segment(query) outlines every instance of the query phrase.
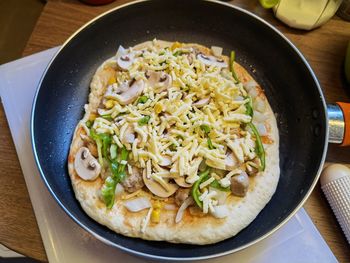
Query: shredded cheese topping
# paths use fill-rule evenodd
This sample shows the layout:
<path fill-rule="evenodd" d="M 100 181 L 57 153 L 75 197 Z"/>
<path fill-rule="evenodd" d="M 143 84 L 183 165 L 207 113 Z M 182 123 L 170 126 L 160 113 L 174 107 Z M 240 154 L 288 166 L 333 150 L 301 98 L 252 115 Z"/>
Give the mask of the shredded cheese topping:
<path fill-rule="evenodd" d="M 203 213 L 215 211 L 217 192 L 207 190 L 216 179 L 222 187 L 228 187 L 232 176 L 240 173 L 241 169 L 233 169 L 231 166 L 240 167 L 247 161 L 251 167 L 252 161 L 256 157 L 255 146 L 255 139 L 251 131 L 243 128 L 244 124 L 251 122 L 252 118 L 247 112 L 247 93 L 241 83 L 237 83 L 229 70 L 228 62 L 221 57 L 216 57 L 216 62 L 212 64 L 203 60 L 201 53 L 194 48 L 184 47 L 179 44 L 164 48 L 160 48 L 156 40 L 150 45 L 140 50 L 127 49 L 126 54 L 131 61 L 126 68 L 116 70 L 114 79 L 114 83 L 110 83 L 107 87 L 92 127 L 97 134 L 104 133 L 112 135 L 113 141 L 118 147 L 126 147 L 129 151 L 129 160 L 121 163 L 127 164 L 128 172 L 132 171 L 131 166 L 139 167 L 148 180 L 152 180 L 157 183 L 166 191 L 170 191 L 168 184 L 171 180 L 182 177 L 187 184 L 193 184 L 199 179 L 198 172 L 199 166 L 203 163 L 215 169 L 228 171 L 225 176 L 215 174 L 200 184 L 199 188 L 201 192 L 199 200 L 203 202 Z M 152 209 L 151 207 L 143 223 L 142 232 L 146 228 Z M 120 60 L 117 55 L 111 62 Z M 133 90 L 138 94 L 129 94 Z M 123 197 L 130 198 L 133 194 Z M 231 164 L 233 158 L 236 163 Z M 229 159 L 229 153 L 233 156 Z"/>

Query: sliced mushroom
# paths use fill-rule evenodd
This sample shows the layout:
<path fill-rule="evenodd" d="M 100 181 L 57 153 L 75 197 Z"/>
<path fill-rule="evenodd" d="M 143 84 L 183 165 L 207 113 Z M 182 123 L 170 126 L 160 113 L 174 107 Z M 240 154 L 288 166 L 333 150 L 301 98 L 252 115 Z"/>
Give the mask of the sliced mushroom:
<path fill-rule="evenodd" d="M 172 166 L 170 170 L 171 175 L 172 174 L 177 174 L 178 176 L 179 172 L 179 168 L 178 165 L 179 167 L 179 162 L 177 161 L 175 161 Z"/>
<path fill-rule="evenodd" d="M 98 152 L 97 147 L 95 143 L 91 141 L 88 141 L 87 143 L 87 147 L 92 155 L 92 156 L 97 157 L 98 157 Z"/>
<path fill-rule="evenodd" d="M 171 174 L 179 176 L 176 178 L 173 180 L 177 183 L 176 184 L 180 186 L 180 187 L 189 188 L 194 184 L 192 183 L 188 183 L 185 181 L 185 177 L 179 175 L 179 171 L 178 166 L 179 165 L 178 161 L 175 161 L 170 171 Z M 194 172 L 196 172 L 195 170 Z"/>
<path fill-rule="evenodd" d="M 180 188 L 176 191 L 175 198 L 175 202 L 178 206 L 182 206 L 180 205 L 188 198 L 190 193 L 190 189 L 184 189 Z"/>
<path fill-rule="evenodd" d="M 98 157 L 98 153 L 96 144 L 88 135 L 82 134 L 80 136 L 81 138 L 84 142 L 84 146 L 88 148 L 90 152 L 94 157 Z"/>
<path fill-rule="evenodd" d="M 131 82 L 129 81 L 125 81 L 121 83 L 115 90 L 116 93 L 119 94 L 120 94 L 127 91 L 129 89 L 130 85 Z"/>
<path fill-rule="evenodd" d="M 150 178 L 149 180 L 147 177 L 145 172 L 143 175 L 143 180 L 147 188 L 155 195 L 159 197 L 165 198 L 170 196 L 174 194 L 179 187 L 177 184 L 171 183 L 167 183 L 168 189 L 167 191 L 164 187 L 154 180 Z"/>
<path fill-rule="evenodd" d="M 168 167 L 172 165 L 173 164 L 172 159 L 169 155 L 164 155 L 160 161 L 159 163 L 158 161 L 158 165 Z"/>
<path fill-rule="evenodd" d="M 220 59 L 214 56 L 207 56 L 201 53 L 200 52 L 197 56 L 197 59 L 203 63 L 208 66 L 216 66 L 222 68 L 227 67 L 227 63 L 222 59 Z"/>
<path fill-rule="evenodd" d="M 148 80 L 148 82 L 149 86 L 154 87 L 159 87 L 161 88 L 157 91 L 160 92 L 166 90 L 171 87 L 172 83 L 172 79 L 170 75 L 164 72 L 160 71 L 154 71 L 148 70 L 145 74 L 145 75 Z"/>
<path fill-rule="evenodd" d="M 114 85 L 109 86 L 104 96 L 108 99 L 114 99 L 118 101 L 121 105 L 126 105 L 131 103 L 138 98 L 143 91 L 144 87 L 144 81 L 141 79 L 137 80 L 137 82 L 134 78 L 132 81 L 128 82 L 122 84 L 117 87 Z"/>
<path fill-rule="evenodd" d="M 231 190 L 232 194 L 236 196 L 243 197 L 245 196 L 248 190 L 249 184 L 249 178 L 247 174 L 248 173 L 243 172 L 242 173 L 236 176 L 233 176 L 231 179 Z"/>
<path fill-rule="evenodd" d="M 254 160 L 252 161 L 248 161 L 246 164 L 246 171 L 249 176 L 251 176 L 255 175 L 259 172 L 259 168 L 261 164 L 259 158 L 254 158 Z"/>
<path fill-rule="evenodd" d="M 238 163 L 237 159 L 233 153 L 232 152 L 228 152 L 226 155 L 225 164 L 225 170 L 229 170 L 228 171 L 232 170 L 237 167 Z"/>
<path fill-rule="evenodd" d="M 128 53 L 128 51 L 121 46 L 119 46 L 116 57 L 117 57 L 117 64 L 121 69 L 126 70 L 131 66 L 134 61 L 135 56 L 134 52 L 130 53 Z"/>
<path fill-rule="evenodd" d="M 188 62 L 190 66 L 193 62 L 193 60 L 192 53 L 188 53 L 187 56 Z"/>
<path fill-rule="evenodd" d="M 127 92 L 130 86 L 131 81 L 125 81 L 118 85 L 116 83 L 108 86 L 106 91 L 104 95 L 105 99 L 117 99 L 117 95 L 119 95 L 122 93 Z M 104 108 L 105 105 L 104 104 L 102 100 L 99 106 L 100 108 Z M 101 116 L 102 112 L 100 114 L 100 109 L 97 110 Z"/>
<path fill-rule="evenodd" d="M 209 104 L 210 100 L 210 97 L 206 97 L 208 98 L 204 98 L 193 103 L 192 105 L 198 107 L 196 108 L 200 108 L 208 104 Z"/>
<path fill-rule="evenodd" d="M 93 157 L 88 148 L 84 147 L 81 147 L 76 154 L 75 157 L 74 163 L 74 167 L 79 177 L 83 179 L 83 180 L 87 180 L 91 181 L 96 179 L 99 175 L 101 171 L 101 167 L 97 160 Z"/>
<path fill-rule="evenodd" d="M 179 177 L 175 179 L 174 179 L 177 184 L 181 187 L 188 188 L 190 188 L 193 184 L 186 183 L 185 178 L 183 177 Z"/>
<path fill-rule="evenodd" d="M 190 164 L 190 169 L 188 169 L 188 175 L 185 181 L 186 181 L 187 184 L 193 184 L 196 177 L 197 179 L 198 175 L 198 170 L 200 165 L 201 165 L 203 158 L 204 157 L 197 157 L 193 159 Z"/>
<path fill-rule="evenodd" d="M 132 173 L 127 176 L 125 180 L 121 183 L 124 188 L 127 192 L 132 193 L 140 189 L 144 186 L 144 184 L 140 169 L 134 166 L 132 168 Z"/>

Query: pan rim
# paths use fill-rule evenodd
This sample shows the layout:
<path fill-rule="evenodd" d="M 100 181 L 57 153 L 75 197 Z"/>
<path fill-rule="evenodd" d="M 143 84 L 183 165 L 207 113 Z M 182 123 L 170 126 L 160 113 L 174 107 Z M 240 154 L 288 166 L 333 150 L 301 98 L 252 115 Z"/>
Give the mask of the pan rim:
<path fill-rule="evenodd" d="M 48 64 L 41 77 L 33 100 L 30 122 L 30 136 L 34 158 L 41 177 L 49 191 L 59 205 L 69 216 L 76 223 L 86 231 L 102 242 L 116 248 L 134 255 L 150 259 L 174 261 L 195 261 L 215 258 L 225 256 L 247 248 L 261 241 L 274 233 L 287 223 L 297 212 L 303 205 L 313 191 L 320 176 L 326 157 L 328 147 L 329 123 L 325 98 L 318 80 L 307 60 L 294 44 L 276 28 L 263 19 L 251 12 L 235 5 L 214 0 L 205 0 L 206 2 L 210 2 L 225 6 L 239 11 L 257 20 L 262 23 L 284 40 L 299 57 L 306 67 L 317 87 L 324 110 L 325 128 L 325 138 L 322 156 L 316 175 L 311 185 L 303 198 L 292 212 L 276 226 L 271 230 L 258 238 L 246 244 L 227 251 L 204 256 L 195 257 L 171 257 L 154 255 L 149 253 L 140 252 L 115 243 L 94 232 L 89 226 L 79 221 L 59 199 L 47 180 L 41 167 L 35 144 L 34 122 L 36 105 L 37 99 L 44 79 L 52 64 L 67 44 L 78 34 L 97 20 L 119 9 L 144 2 L 149 2 L 152 0 L 136 0 L 113 8 L 97 16 L 82 26 L 77 30 L 65 41 L 54 55 Z"/>

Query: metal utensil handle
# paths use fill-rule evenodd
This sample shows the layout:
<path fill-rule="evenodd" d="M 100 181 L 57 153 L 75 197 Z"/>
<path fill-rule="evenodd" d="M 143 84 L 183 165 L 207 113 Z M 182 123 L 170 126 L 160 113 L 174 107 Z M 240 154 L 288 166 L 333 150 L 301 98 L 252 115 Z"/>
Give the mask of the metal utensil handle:
<path fill-rule="evenodd" d="M 341 146 L 350 146 L 350 103 L 337 102 L 336 104 L 327 104 L 327 108 L 329 123 L 329 142 L 334 143 L 341 144 Z"/>

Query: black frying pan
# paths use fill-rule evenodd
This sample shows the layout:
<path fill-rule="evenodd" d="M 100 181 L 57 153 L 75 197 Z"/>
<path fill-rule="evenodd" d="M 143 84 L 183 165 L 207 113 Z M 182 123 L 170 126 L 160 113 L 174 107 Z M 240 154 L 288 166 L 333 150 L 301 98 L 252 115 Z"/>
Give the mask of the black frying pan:
<path fill-rule="evenodd" d="M 143 1 L 115 9 L 99 17 L 88 24 L 67 41 L 49 65 L 43 77 L 34 102 L 32 117 L 32 137 L 35 156 L 42 177 L 53 196 L 60 205 L 80 226 L 108 244 L 138 255 L 161 259 L 202 259 L 227 254 L 244 248 L 262 239 L 285 223 L 301 206 L 314 187 L 325 158 L 328 129 L 325 102 L 317 79 L 303 56 L 281 33 L 259 18 L 241 9 L 218 2 L 189 0 L 160 1 Z M 97 67 L 105 60 L 114 55 L 120 44 L 127 47 L 154 38 L 171 41 L 194 42 L 209 46 L 214 45 L 223 47 L 226 55 L 232 50 L 236 51 L 238 62 L 246 68 L 262 86 L 277 117 L 280 136 L 280 161 L 281 175 L 277 190 L 272 199 L 252 223 L 234 237 L 215 244 L 202 246 L 175 244 L 147 241 L 127 237 L 117 234 L 96 222 L 86 215 L 75 198 L 67 170 L 67 157 L 74 129 L 83 114 L 83 105 L 87 102 L 90 81 Z"/>

